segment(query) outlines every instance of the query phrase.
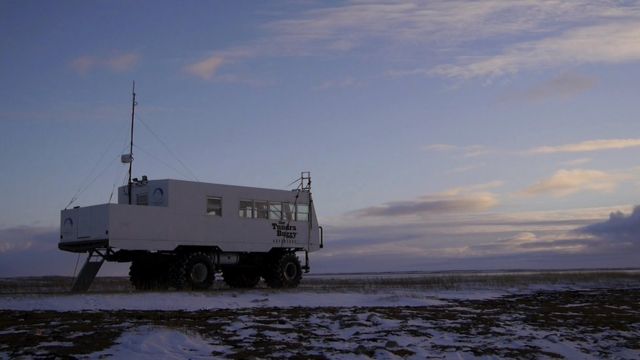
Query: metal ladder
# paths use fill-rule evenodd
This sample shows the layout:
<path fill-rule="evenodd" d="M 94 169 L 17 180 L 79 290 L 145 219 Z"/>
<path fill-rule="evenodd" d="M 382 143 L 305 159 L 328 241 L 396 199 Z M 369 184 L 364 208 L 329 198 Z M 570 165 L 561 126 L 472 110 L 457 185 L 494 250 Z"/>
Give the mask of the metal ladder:
<path fill-rule="evenodd" d="M 98 248 L 90 250 L 87 258 L 80 272 L 74 281 L 71 291 L 74 292 L 86 292 L 90 287 L 97 274 L 105 260 L 105 256 L 109 250 L 105 249 L 105 254 L 101 253 Z"/>

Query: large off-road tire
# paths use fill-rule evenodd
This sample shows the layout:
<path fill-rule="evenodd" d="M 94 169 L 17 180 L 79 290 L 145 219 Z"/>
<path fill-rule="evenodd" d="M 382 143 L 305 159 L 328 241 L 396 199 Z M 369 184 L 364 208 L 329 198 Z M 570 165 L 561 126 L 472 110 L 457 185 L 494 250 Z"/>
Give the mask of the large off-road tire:
<path fill-rule="evenodd" d="M 273 256 L 267 265 L 267 268 L 265 272 L 265 280 L 268 286 L 272 288 L 293 288 L 299 285 L 302 275 L 302 270 L 298 257 L 293 253 L 285 253 L 278 256 Z"/>
<path fill-rule="evenodd" d="M 212 286 L 214 279 L 215 268 L 211 258 L 208 254 L 201 252 L 193 252 L 180 255 L 172 266 L 170 271 L 171 285 L 175 288 L 179 290 L 185 289 L 190 290 L 206 290 Z"/>
<path fill-rule="evenodd" d="M 168 264 L 160 258 L 146 256 L 136 259 L 131 262 L 129 274 L 131 284 L 138 290 L 143 290 L 168 289 Z"/>
<path fill-rule="evenodd" d="M 260 276 L 259 272 L 255 269 L 247 268 L 227 268 L 223 270 L 223 276 L 225 283 L 229 286 L 233 288 L 252 288 L 256 286 L 260 280 Z"/>

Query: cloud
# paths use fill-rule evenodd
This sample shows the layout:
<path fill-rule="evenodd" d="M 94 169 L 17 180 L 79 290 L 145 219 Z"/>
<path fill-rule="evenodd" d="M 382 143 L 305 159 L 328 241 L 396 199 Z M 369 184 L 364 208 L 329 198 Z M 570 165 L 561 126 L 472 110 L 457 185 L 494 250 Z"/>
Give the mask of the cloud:
<path fill-rule="evenodd" d="M 484 211 L 496 206 L 499 202 L 493 194 L 485 193 L 487 194 L 475 194 L 463 196 L 425 196 L 416 201 L 406 201 L 390 202 L 380 206 L 362 209 L 355 212 L 360 216 L 392 216 L 415 215 L 433 213 L 437 214 Z"/>
<path fill-rule="evenodd" d="M 78 254 L 61 251 L 57 247 L 59 239 L 59 229 L 55 227 L 23 226 L 12 227 L 0 229 L 0 277 L 23 276 L 51 276 L 56 275 L 73 276 L 75 263 L 79 260 Z M 113 263 L 104 265 L 98 275 L 115 275 L 122 276 L 127 274 L 128 264 Z M 82 265 L 80 261 L 77 272 Z M 83 253 L 80 257 L 87 257 Z"/>
<path fill-rule="evenodd" d="M 580 228 L 578 232 L 592 235 L 607 242 L 616 243 L 625 243 L 634 244 L 640 247 L 640 206 L 636 206 L 628 216 L 620 211 L 612 212 L 607 221 L 597 223 Z"/>
<path fill-rule="evenodd" d="M 401 45 L 408 50 L 426 44 L 445 46 L 487 38 L 510 36 L 517 34 L 544 34 L 563 27 L 588 22 L 634 18 L 638 13 L 638 7 L 633 4 L 619 4 L 587 0 L 567 2 L 550 1 L 546 2 L 529 0 L 514 2 L 484 0 L 471 2 L 460 0 L 441 0 L 437 1 L 409 3 L 405 2 L 389 3 L 370 1 L 350 1 L 338 6 L 317 8 L 299 13 L 293 18 L 276 21 L 265 26 L 272 36 L 272 43 L 282 48 L 307 55 L 313 51 L 342 51 L 363 48 L 373 38 L 379 46 L 392 48 Z"/>
<path fill-rule="evenodd" d="M 70 63 L 70 67 L 78 74 L 83 75 L 95 70 L 101 70 L 105 69 L 115 73 L 125 72 L 133 69 L 139 61 L 141 57 L 139 54 L 131 52 L 129 53 L 120 54 L 101 58 L 90 55 L 84 55 L 73 59 Z"/>
<path fill-rule="evenodd" d="M 483 163 L 479 163 L 475 164 L 472 164 L 454 168 L 448 171 L 447 173 L 450 174 L 462 173 L 484 167 L 487 164 Z"/>
<path fill-rule="evenodd" d="M 501 54 L 490 56 L 467 57 L 461 60 L 459 64 L 448 64 L 435 67 L 429 73 L 433 75 L 465 79 L 500 76 L 512 74 L 525 70 L 559 66 L 568 64 L 573 65 L 598 63 L 615 64 L 640 60 L 640 24 L 636 17 L 633 21 L 619 22 L 601 25 L 585 26 L 571 29 L 560 35 L 556 36 L 552 35 L 540 40 L 518 43 L 508 48 Z"/>
<path fill-rule="evenodd" d="M 449 144 L 433 144 L 422 147 L 425 151 L 446 152 L 452 152 L 461 153 L 463 157 L 469 158 L 472 157 L 476 157 L 489 154 L 493 152 L 493 150 L 483 145 L 477 145 L 461 146 Z"/>
<path fill-rule="evenodd" d="M 533 232 L 521 232 L 496 241 L 471 246 L 470 249 L 476 252 L 476 254 L 493 255 L 519 254 L 532 252 L 537 253 L 543 252 L 564 253 L 586 252 L 595 242 L 587 236 L 579 236 L 571 232 L 554 232 L 540 235 Z"/>
<path fill-rule="evenodd" d="M 522 92 L 505 96 L 505 100 L 511 100 L 533 102 L 538 102 L 553 99 L 568 99 L 578 95 L 591 89 L 596 85 L 596 79 L 594 78 L 574 73 L 563 73 L 549 80 L 545 81 Z"/>
<path fill-rule="evenodd" d="M 628 175 L 618 173 L 612 174 L 596 170 L 574 169 L 568 170 L 562 169 L 554 173 L 550 178 L 542 180 L 535 184 L 523 190 L 521 193 L 528 196 L 549 194 L 558 197 L 562 197 L 585 191 L 608 192 L 612 191 L 620 182 L 629 179 Z"/>
<path fill-rule="evenodd" d="M 488 154 L 492 152 L 492 150 L 483 145 L 471 145 L 473 146 L 468 146 L 463 148 L 464 152 L 464 157 L 475 157 L 484 155 Z"/>
<path fill-rule="evenodd" d="M 636 138 L 630 138 L 628 139 L 610 139 L 590 140 L 577 143 L 553 146 L 544 146 L 531 149 L 526 153 L 533 154 L 571 153 L 588 152 L 607 150 L 640 147 L 640 139 Z"/>
<path fill-rule="evenodd" d="M 454 145 L 448 144 L 432 144 L 424 147 L 425 150 L 430 151 L 437 151 L 441 152 L 450 151 L 457 149 L 458 149 L 458 147 Z"/>
<path fill-rule="evenodd" d="M 502 182 L 491 182 L 491 183 L 476 185 L 468 187 L 456 188 L 437 194 L 423 196 L 414 201 L 399 201 L 389 202 L 378 206 L 370 207 L 354 211 L 353 214 L 359 217 L 389 217 L 413 215 L 436 214 L 479 212 L 485 211 L 498 205 L 498 199 L 494 194 L 480 191 L 495 187 L 501 186 Z"/>
<path fill-rule="evenodd" d="M 317 89 L 322 90 L 332 89 L 337 88 L 348 88 L 357 87 L 361 85 L 362 83 L 351 76 L 347 76 L 347 77 L 340 79 L 329 80 L 325 81 L 318 86 Z"/>
<path fill-rule="evenodd" d="M 415 65 L 407 69 L 393 69 L 386 72 L 390 76 L 441 76 L 459 78 L 494 76 L 547 66 L 571 65 L 585 63 L 618 63 L 640 59 L 637 33 L 640 29 L 640 4 L 633 2 L 622 2 L 587 0 L 565 1 L 538 1 L 534 0 L 512 1 L 480 0 L 471 2 L 462 0 L 440 0 L 424 2 L 386 2 L 353 0 L 330 6 L 325 3 L 299 6 L 293 14 L 285 14 L 278 20 L 267 23 L 261 29 L 263 35 L 238 47 L 216 49 L 215 53 L 242 50 L 248 51 L 246 58 L 258 57 L 359 55 Z M 577 90 L 589 84 L 579 84 L 575 81 L 557 81 L 555 86 L 562 94 Z"/>
<path fill-rule="evenodd" d="M 237 62 L 242 59 L 250 58 L 256 56 L 260 51 L 260 47 L 238 46 L 229 49 L 214 51 L 210 55 L 195 62 L 188 64 L 183 67 L 183 71 L 190 75 L 205 80 L 210 80 L 214 79 L 230 83 L 245 83 L 251 85 L 256 85 L 255 80 L 248 79 L 247 77 L 230 74 L 219 74 L 220 68 L 224 65 L 228 65 Z"/>
<path fill-rule="evenodd" d="M 98 60 L 92 56 L 84 55 L 86 56 L 81 56 L 71 61 L 70 65 L 73 70 L 80 74 L 85 74 L 94 68 L 98 64 Z"/>
<path fill-rule="evenodd" d="M 325 223 L 326 234 L 331 234 L 324 251 L 311 254 L 315 271 L 376 271 L 482 269 L 519 269 L 623 267 L 637 266 L 637 253 L 628 252 L 624 246 L 604 246 L 605 242 L 587 233 L 574 231 L 600 221 L 619 206 L 602 208 L 591 208 L 549 211 L 497 213 L 459 213 L 450 217 L 434 216 L 435 214 L 419 218 L 406 217 L 376 218 L 370 223 L 367 219 L 346 215 L 341 223 L 329 222 Z"/>
<path fill-rule="evenodd" d="M 564 161 L 560 163 L 561 165 L 570 166 L 576 166 L 583 165 L 592 161 L 592 159 L 588 158 L 578 158 L 580 159 L 576 159 Z"/>
<path fill-rule="evenodd" d="M 129 53 L 111 57 L 104 60 L 104 65 L 108 68 L 114 72 L 125 72 L 133 68 L 138 62 L 140 58 L 139 54 L 132 53 Z"/>
<path fill-rule="evenodd" d="M 46 250 L 54 248 L 57 248 L 57 230 L 49 227 L 39 227 L 20 226 L 8 228 L 0 229 L 0 254 L 5 254 L 24 251 L 27 250 Z"/>
<path fill-rule="evenodd" d="M 204 80 L 208 80 L 212 78 L 216 73 L 220 67 L 225 61 L 224 57 L 216 54 L 205 59 L 185 67 L 185 71 L 190 74 L 194 76 L 198 77 Z"/>

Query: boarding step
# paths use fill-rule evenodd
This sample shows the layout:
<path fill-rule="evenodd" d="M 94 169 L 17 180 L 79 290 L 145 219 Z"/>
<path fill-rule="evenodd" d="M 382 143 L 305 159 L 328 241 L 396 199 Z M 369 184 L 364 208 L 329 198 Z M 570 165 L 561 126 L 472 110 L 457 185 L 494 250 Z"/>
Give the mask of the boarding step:
<path fill-rule="evenodd" d="M 83 267 L 78 275 L 75 280 L 72 287 L 72 292 L 86 292 L 90 287 L 99 270 L 104 262 L 105 261 L 103 256 L 97 252 L 91 251 L 88 256 Z"/>

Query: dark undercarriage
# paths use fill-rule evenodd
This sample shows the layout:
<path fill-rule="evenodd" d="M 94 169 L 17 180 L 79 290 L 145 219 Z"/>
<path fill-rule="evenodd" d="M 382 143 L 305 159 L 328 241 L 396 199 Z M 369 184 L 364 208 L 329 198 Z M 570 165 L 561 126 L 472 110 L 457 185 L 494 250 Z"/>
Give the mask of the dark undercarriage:
<path fill-rule="evenodd" d="M 308 257 L 305 257 L 305 263 L 303 267 L 295 253 L 301 249 L 274 248 L 267 252 L 224 253 L 217 247 L 180 247 L 172 251 L 115 250 L 108 246 L 108 240 L 97 240 L 95 241 L 67 242 L 59 244 L 59 249 L 78 253 L 89 252 L 88 263 L 90 259 L 99 257 L 101 262 L 107 261 L 118 262 L 131 262 L 129 276 L 132 285 L 139 290 L 162 290 L 166 289 L 187 290 L 204 290 L 210 288 L 217 273 L 221 273 L 223 279 L 228 286 L 235 288 L 254 288 L 263 278 L 267 286 L 274 288 L 288 288 L 297 287 L 301 279 L 303 271 L 309 272 Z M 76 288 L 74 283 L 74 291 L 87 291 L 92 279 L 83 278 L 82 273 L 79 278 L 86 286 Z M 98 265 L 93 274 L 97 273 Z"/>

